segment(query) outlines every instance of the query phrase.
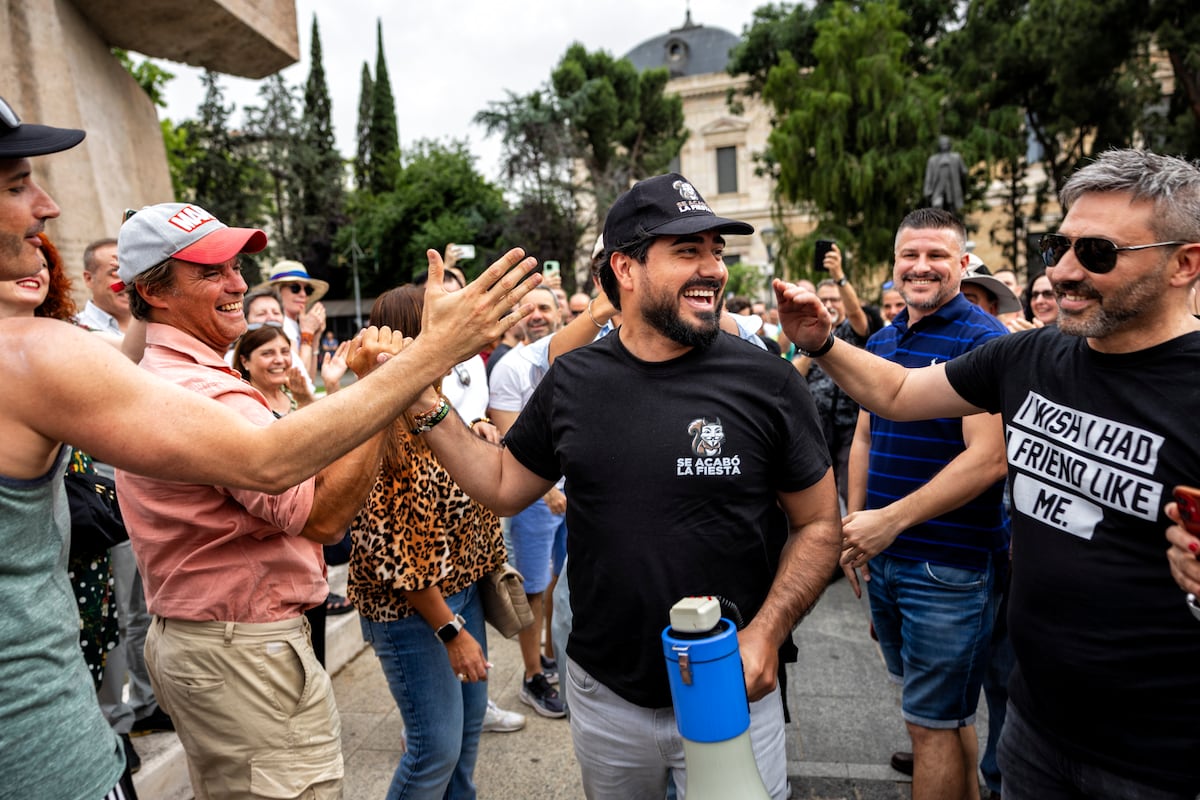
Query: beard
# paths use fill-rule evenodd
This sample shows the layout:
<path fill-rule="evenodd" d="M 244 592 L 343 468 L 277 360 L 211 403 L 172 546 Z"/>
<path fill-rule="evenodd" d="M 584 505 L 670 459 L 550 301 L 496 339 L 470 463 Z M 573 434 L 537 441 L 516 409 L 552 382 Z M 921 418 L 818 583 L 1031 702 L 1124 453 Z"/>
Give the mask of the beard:
<path fill-rule="evenodd" d="M 712 344 L 720 330 L 719 320 L 724 300 L 721 286 L 715 286 L 716 298 L 713 312 L 698 312 L 699 324 L 694 325 L 684 320 L 679 312 L 679 297 L 661 295 L 648 299 L 642 308 L 643 319 L 650 325 L 672 341 L 685 347 L 705 348 Z M 692 283 L 684 290 L 698 286 L 711 287 L 710 283 L 698 284 Z"/>
<path fill-rule="evenodd" d="M 1072 294 L 1099 300 L 1099 304 L 1082 313 L 1067 311 L 1060 306 L 1057 324 L 1063 333 L 1090 338 L 1102 338 L 1119 330 L 1132 320 L 1142 315 L 1161 301 L 1163 271 L 1168 261 L 1164 260 L 1157 268 L 1103 295 L 1088 281 L 1066 281 L 1053 285 L 1057 293 Z"/>
<path fill-rule="evenodd" d="M 902 278 L 899 282 L 901 295 L 908 307 L 926 313 L 932 313 L 940 308 L 958 293 L 957 286 L 951 292 L 946 281 L 939 278 L 937 292 L 927 299 L 914 298 L 907 290 L 907 282 Z"/>

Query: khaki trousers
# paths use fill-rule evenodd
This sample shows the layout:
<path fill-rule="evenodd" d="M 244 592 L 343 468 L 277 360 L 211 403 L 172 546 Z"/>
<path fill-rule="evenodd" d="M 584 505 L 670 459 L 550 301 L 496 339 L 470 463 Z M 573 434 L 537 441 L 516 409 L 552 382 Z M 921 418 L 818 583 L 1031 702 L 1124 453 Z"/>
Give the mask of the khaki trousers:
<path fill-rule="evenodd" d="M 148 632 L 145 655 L 150 678 L 160 705 L 172 718 L 186 754 L 196 800 L 237 800 L 255 798 L 322 800 L 341 798 L 344 768 L 340 744 L 340 722 L 329 677 L 312 652 L 307 621 L 303 616 L 275 623 L 190 622 L 155 617 Z"/>

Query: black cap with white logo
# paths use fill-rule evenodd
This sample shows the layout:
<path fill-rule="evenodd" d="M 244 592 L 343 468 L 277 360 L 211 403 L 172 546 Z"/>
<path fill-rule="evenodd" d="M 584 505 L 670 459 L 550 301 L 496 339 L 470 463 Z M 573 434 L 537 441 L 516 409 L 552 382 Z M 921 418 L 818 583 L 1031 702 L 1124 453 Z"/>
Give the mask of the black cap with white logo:
<path fill-rule="evenodd" d="M 753 226 L 748 223 L 717 216 L 687 179 L 676 172 L 643 180 L 617 199 L 609 211 L 604 225 L 603 240 L 607 251 L 619 251 L 647 235 L 659 236 L 677 234 L 689 234 L 715 230 L 720 233 L 748 235 L 754 232 Z"/>

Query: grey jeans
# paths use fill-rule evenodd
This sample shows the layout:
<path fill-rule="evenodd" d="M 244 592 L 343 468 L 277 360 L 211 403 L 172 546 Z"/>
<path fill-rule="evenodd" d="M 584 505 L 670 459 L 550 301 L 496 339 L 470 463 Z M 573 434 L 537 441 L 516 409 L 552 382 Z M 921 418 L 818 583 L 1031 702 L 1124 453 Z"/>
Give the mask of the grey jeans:
<path fill-rule="evenodd" d="M 686 793 L 686 776 L 683 740 L 678 731 L 673 708 L 647 709 L 628 702 L 595 679 L 573 660 L 559 656 L 560 679 L 569 684 L 571 734 L 577 758 L 581 768 L 583 786 L 587 800 L 662 800 L 666 794 L 668 779 L 674 779 L 678 800 L 684 800 Z M 761 777 L 773 800 L 783 800 L 788 796 L 784 723 L 781 692 L 777 689 L 751 705 L 750 735 L 752 747 Z"/>

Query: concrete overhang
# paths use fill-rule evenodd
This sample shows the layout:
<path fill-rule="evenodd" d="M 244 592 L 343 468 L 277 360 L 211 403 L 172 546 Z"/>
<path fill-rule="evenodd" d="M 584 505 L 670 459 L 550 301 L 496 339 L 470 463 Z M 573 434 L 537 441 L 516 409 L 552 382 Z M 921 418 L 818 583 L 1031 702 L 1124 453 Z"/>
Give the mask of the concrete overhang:
<path fill-rule="evenodd" d="M 74 0 L 74 5 L 108 44 L 158 58 L 173 60 L 227 74 L 256 79 L 267 77 L 299 60 L 299 47 L 294 0 L 140 0 L 136 4 L 123 0 Z"/>

